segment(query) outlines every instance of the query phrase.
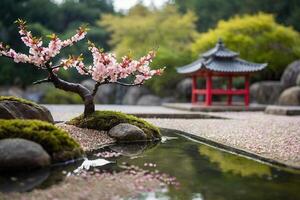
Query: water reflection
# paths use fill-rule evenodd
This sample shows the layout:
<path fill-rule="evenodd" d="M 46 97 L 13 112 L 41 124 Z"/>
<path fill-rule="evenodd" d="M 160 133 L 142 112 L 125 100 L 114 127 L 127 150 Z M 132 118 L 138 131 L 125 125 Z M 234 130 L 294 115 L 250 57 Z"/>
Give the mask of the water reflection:
<path fill-rule="evenodd" d="M 40 185 L 49 177 L 50 171 L 49 169 L 43 169 L 39 170 L 31 171 L 24 173 L 16 173 L 12 174 L 12 173 L 5 174 L 1 174 L 0 179 L 0 191 L 3 192 L 23 192 L 31 190 L 36 187 Z"/>
<path fill-rule="evenodd" d="M 241 176 L 245 177 L 248 176 L 260 176 L 258 177 L 266 176 L 270 177 L 271 175 L 271 168 L 267 165 L 242 157 L 227 153 L 223 152 L 224 151 L 217 150 L 208 146 L 201 145 L 200 147 L 199 145 L 199 153 L 204 156 L 208 158 L 211 162 L 217 164 L 220 169 L 223 173 L 230 173 Z"/>
<path fill-rule="evenodd" d="M 117 160 L 127 162 L 133 165 L 142 166 L 146 163 L 155 163 L 157 170 L 167 173 L 172 176 L 175 176 L 180 185 L 179 190 L 169 186 L 167 192 L 162 195 L 157 195 L 156 199 L 185 199 L 226 200 L 224 199 L 235 200 L 254 200 L 278 200 L 282 199 L 289 200 L 293 200 L 300 199 L 300 196 L 298 191 L 300 183 L 300 175 L 273 167 L 245 158 L 215 149 L 211 147 L 207 146 L 180 136 L 177 131 L 163 130 L 164 136 L 173 137 L 177 135 L 178 139 L 170 140 L 165 143 L 159 145 L 153 150 L 144 152 L 140 158 L 131 160 L 125 157 L 121 157 Z"/>
<path fill-rule="evenodd" d="M 267 200 L 295 200 L 300 199 L 299 189 L 300 181 L 300 175 L 291 171 L 283 170 L 225 152 L 219 150 L 199 143 L 180 136 L 179 132 L 168 130 L 162 130 L 166 140 L 162 143 L 147 143 L 117 144 L 100 149 L 91 153 L 86 160 L 66 166 L 60 168 L 55 170 L 51 169 L 51 174 L 46 177 L 35 175 L 27 175 L 30 177 L 38 176 L 36 180 L 41 180 L 48 179 L 38 187 L 46 187 L 63 179 L 67 173 L 79 170 L 90 170 L 95 168 L 105 169 L 106 172 L 120 172 L 141 173 L 144 177 L 141 176 L 141 181 L 146 181 L 151 171 L 160 173 L 153 173 L 152 176 L 158 178 L 161 182 L 175 181 L 172 177 L 176 177 L 176 182 L 180 183 L 179 189 L 177 184 L 172 184 L 168 185 L 159 191 L 146 193 L 141 194 L 140 199 L 182 199 L 187 200 L 191 199 L 204 200 Z M 7 183 L 7 180 L 0 179 L 1 183 Z M 0 189 L 5 188 L 4 186 L 0 184 Z M 10 189 L 14 186 L 6 186 Z M 37 185 L 41 183 L 36 181 Z M 29 188 L 19 191 L 25 191 Z M 33 183 L 31 187 L 35 187 Z M 123 163 L 126 163 L 125 168 Z"/>
<path fill-rule="evenodd" d="M 87 160 L 89 159 L 85 158 L 81 165 L 75 170 L 72 172 L 77 173 L 78 173 L 83 170 L 88 170 L 92 167 L 100 167 L 106 165 L 113 162 L 109 161 L 108 161 L 104 159 L 103 159 Z"/>
<path fill-rule="evenodd" d="M 124 143 L 116 144 L 108 147 L 113 151 L 118 153 L 121 155 L 128 157 L 137 157 L 144 153 L 148 150 L 155 148 L 159 143 L 160 142 L 139 142 L 135 143 L 131 143 L 123 144 Z"/>

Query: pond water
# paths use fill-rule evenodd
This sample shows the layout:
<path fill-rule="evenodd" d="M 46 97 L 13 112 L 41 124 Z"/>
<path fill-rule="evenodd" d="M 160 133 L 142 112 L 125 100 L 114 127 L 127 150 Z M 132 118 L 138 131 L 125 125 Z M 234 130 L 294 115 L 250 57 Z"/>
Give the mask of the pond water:
<path fill-rule="evenodd" d="M 164 139 L 161 143 L 153 144 L 115 145 L 105 147 L 90 153 L 85 161 L 80 161 L 63 166 L 54 167 L 48 170 L 41 170 L 36 172 L 23 174 L 8 174 L 0 176 L 0 191 L 8 192 L 11 191 L 28 191 L 34 188 L 46 188 L 51 185 L 59 182 L 63 180 L 67 174 L 82 170 L 89 170 L 96 167 L 96 168 L 114 171 L 119 171 L 123 170 L 120 166 L 125 163 L 137 166 L 143 169 L 148 169 L 157 170 L 161 173 L 164 173 L 176 178 L 178 184 L 172 184 L 160 190 L 153 192 L 141 194 L 138 199 L 173 199 L 186 200 L 190 199 L 199 200 L 261 200 L 259 199 L 268 200 L 295 200 L 300 199 L 300 172 L 288 169 L 279 168 L 271 166 L 210 147 L 197 141 L 183 136 L 178 132 L 170 130 L 163 130 Z M 112 163 L 107 164 L 102 158 L 110 155 L 116 157 L 104 158 Z"/>

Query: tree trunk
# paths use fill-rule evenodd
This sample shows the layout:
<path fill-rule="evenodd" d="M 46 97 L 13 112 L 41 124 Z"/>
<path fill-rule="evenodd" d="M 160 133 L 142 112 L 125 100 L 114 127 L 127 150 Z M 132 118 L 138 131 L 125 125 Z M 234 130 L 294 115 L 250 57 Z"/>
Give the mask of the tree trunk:
<path fill-rule="evenodd" d="M 84 102 L 84 116 L 86 116 L 95 112 L 95 109 L 94 98 L 90 90 L 80 84 L 67 82 L 57 77 L 58 76 L 51 71 L 50 74 L 50 80 L 54 85 L 57 88 L 64 90 L 64 91 L 68 91 L 76 93 L 81 97 Z"/>

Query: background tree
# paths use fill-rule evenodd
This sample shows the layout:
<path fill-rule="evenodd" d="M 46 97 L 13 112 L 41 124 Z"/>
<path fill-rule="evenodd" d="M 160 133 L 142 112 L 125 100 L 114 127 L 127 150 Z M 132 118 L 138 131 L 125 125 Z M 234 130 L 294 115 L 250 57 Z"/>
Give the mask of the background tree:
<path fill-rule="evenodd" d="M 293 28 L 280 25 L 276 23 L 274 17 L 269 14 L 261 14 L 251 16 L 249 15 L 245 15 L 241 17 L 237 16 L 227 21 L 220 21 L 216 28 L 200 35 L 196 42 L 192 46 L 193 53 L 195 57 L 214 46 L 219 37 L 222 37 L 227 47 L 235 51 L 240 52 L 240 57 L 254 62 L 263 63 L 267 62 L 269 65 L 265 71 L 261 74 L 263 79 L 279 79 L 287 64 L 300 57 L 300 35 Z"/>
<path fill-rule="evenodd" d="M 186 12 L 188 10 L 193 10 L 198 17 L 197 25 L 197 29 L 202 32 L 206 31 L 210 28 L 214 28 L 217 24 L 219 20 L 226 20 L 235 15 L 240 14 L 256 14 L 259 12 L 264 12 L 268 13 L 273 14 L 278 22 L 289 26 L 293 26 L 296 30 L 300 31 L 300 24 L 298 23 L 300 16 L 300 1 L 296 0 L 225 0 L 227 1 L 221 0 L 172 0 L 178 7 L 182 12 Z"/>
<path fill-rule="evenodd" d="M 179 77 L 174 68 L 185 64 L 191 61 L 190 46 L 197 34 L 194 23 L 197 18 L 191 11 L 183 15 L 179 13 L 174 5 L 166 5 L 161 9 L 150 9 L 140 4 L 139 4 L 129 10 L 128 14 L 116 16 L 117 15 L 104 15 L 98 24 L 105 26 L 111 33 L 111 39 L 110 43 L 113 47 L 113 51 L 118 55 L 123 55 L 132 52 L 137 56 L 141 56 L 150 49 L 154 48 L 158 48 L 157 56 L 153 64 L 157 66 L 166 66 L 166 71 L 163 79 L 152 79 L 147 85 L 157 93 L 166 95 L 166 91 L 172 91 L 173 88 Z M 131 52 L 127 52 L 129 48 Z"/>
<path fill-rule="evenodd" d="M 0 0 L 0 40 L 15 47 L 18 52 L 23 52 L 27 49 L 22 45 L 22 41 L 18 39 L 17 30 L 13 23 L 16 19 L 21 18 L 26 19 L 28 26 L 37 37 L 55 32 L 61 35 L 61 37 L 65 39 L 70 37 L 79 25 L 86 23 L 89 25 L 92 30 L 90 34 L 90 40 L 95 41 L 107 50 L 109 48 L 107 41 L 109 36 L 103 28 L 95 25 L 96 22 L 103 13 L 113 13 L 113 8 L 111 0 L 69 0 L 63 1 L 60 5 L 51 0 Z M 42 77 L 42 70 L 33 70 L 26 64 L 21 64 L 17 65 L 8 59 L 1 59 L 0 64 L 0 85 L 8 85 L 17 84 L 24 87 L 38 78 Z M 88 53 L 87 46 L 84 42 L 62 51 L 62 52 L 56 60 L 58 60 L 62 57 L 72 54 L 78 54 L 82 53 L 86 56 Z M 72 70 L 68 73 L 62 73 L 63 77 L 68 79 L 77 81 L 76 71 Z M 85 51 L 81 52 L 83 48 Z"/>
<path fill-rule="evenodd" d="M 11 58 L 16 63 L 27 63 L 34 66 L 38 69 L 47 72 L 47 77 L 33 83 L 38 84 L 46 82 L 52 83 L 56 88 L 77 94 L 81 97 L 84 102 L 84 117 L 94 113 L 95 109 L 94 98 L 100 85 L 113 83 L 125 86 L 130 86 L 141 85 L 147 80 L 152 78 L 152 76 L 161 74 L 164 69 L 151 70 L 149 66 L 156 53 L 152 51 L 138 60 L 134 60 L 128 56 L 122 57 L 122 62 L 118 63 L 114 54 L 108 53 L 104 53 L 102 49 L 97 48 L 93 43 L 89 42 L 89 51 L 91 52 L 93 59 L 93 65 L 85 66 L 82 55 L 78 56 L 71 56 L 67 59 L 63 59 L 56 65 L 53 64 L 53 59 L 59 54 L 62 49 L 73 45 L 84 38 L 87 33 L 85 27 L 80 27 L 75 35 L 65 40 L 61 40 L 56 34 L 49 35 L 50 41 L 47 46 L 43 45 L 44 41 L 40 38 L 33 36 L 31 31 L 27 31 L 27 26 L 25 21 L 19 19 L 15 22 L 18 24 L 20 37 L 22 41 L 29 49 L 29 53 L 26 54 L 17 52 L 13 49 L 2 43 L 0 43 L 0 56 Z M 74 67 L 80 75 L 89 76 L 95 81 L 94 89 L 91 91 L 83 85 L 66 81 L 60 78 L 57 73 L 62 68 L 66 70 Z M 131 75 L 133 79 L 132 83 L 125 83 L 121 81 Z"/>

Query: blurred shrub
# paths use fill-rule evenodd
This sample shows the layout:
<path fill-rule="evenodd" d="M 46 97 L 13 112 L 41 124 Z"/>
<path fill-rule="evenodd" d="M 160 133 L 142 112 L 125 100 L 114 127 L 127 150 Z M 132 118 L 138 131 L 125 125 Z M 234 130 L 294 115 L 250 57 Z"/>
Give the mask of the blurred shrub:
<path fill-rule="evenodd" d="M 107 30 L 111 32 L 111 43 L 114 47 L 114 51 L 119 57 L 131 53 L 137 58 L 145 55 L 150 50 L 158 48 L 157 56 L 152 64 L 153 68 L 167 67 L 162 77 L 158 77 L 148 81 L 147 85 L 156 93 L 166 95 L 170 87 L 173 92 L 174 85 L 179 77 L 174 68 L 191 62 L 190 46 L 194 41 L 197 35 L 195 24 L 194 24 L 197 19 L 195 15 L 191 12 L 187 12 L 186 14 L 180 14 L 177 10 L 175 6 L 168 4 L 160 9 L 150 9 L 140 4 L 139 4 L 129 10 L 128 14 L 122 16 L 108 15 L 104 15 L 99 23 L 101 25 L 107 28 Z"/>
<path fill-rule="evenodd" d="M 275 22 L 273 15 L 260 13 L 256 15 L 252 15 L 237 16 L 227 21 L 220 21 L 216 28 L 200 35 L 196 41 L 192 46 L 192 50 L 195 57 L 213 47 L 220 36 L 222 37 L 227 47 L 240 53 L 240 57 L 247 60 L 260 63 L 267 63 L 269 64 L 266 70 L 259 74 L 256 78 L 261 79 L 278 79 L 287 65 L 294 60 L 300 57 L 300 34 L 291 28 L 283 26 Z"/>
<path fill-rule="evenodd" d="M 74 93 L 68 92 L 61 90 L 53 88 L 48 90 L 47 91 L 40 101 L 42 101 L 39 103 L 50 104 L 82 104 L 83 101 L 82 100 L 80 96 Z"/>

